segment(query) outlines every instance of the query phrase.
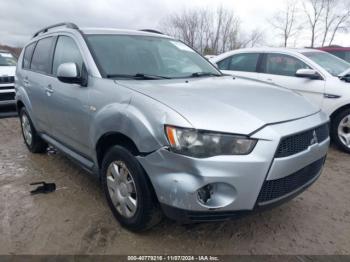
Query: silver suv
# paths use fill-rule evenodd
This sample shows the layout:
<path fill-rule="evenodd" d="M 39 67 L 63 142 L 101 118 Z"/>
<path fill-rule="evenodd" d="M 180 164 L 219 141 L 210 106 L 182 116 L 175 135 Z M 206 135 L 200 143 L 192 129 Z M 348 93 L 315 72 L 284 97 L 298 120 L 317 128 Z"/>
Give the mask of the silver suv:
<path fill-rule="evenodd" d="M 16 98 L 25 143 L 32 153 L 44 152 L 48 143 L 64 153 L 89 172 L 99 176 L 109 205 L 118 221 L 127 228 L 134 231 L 143 230 L 157 223 L 164 213 L 169 217 L 185 222 L 222 220 L 280 203 L 291 198 L 313 183 L 320 176 L 329 144 L 328 117 L 301 96 L 285 89 L 255 81 L 223 75 L 208 61 L 182 42 L 151 30 L 133 31 L 106 29 L 80 29 L 74 24 L 66 23 L 49 27 L 39 31 L 25 47 L 19 59 L 16 75 Z"/>

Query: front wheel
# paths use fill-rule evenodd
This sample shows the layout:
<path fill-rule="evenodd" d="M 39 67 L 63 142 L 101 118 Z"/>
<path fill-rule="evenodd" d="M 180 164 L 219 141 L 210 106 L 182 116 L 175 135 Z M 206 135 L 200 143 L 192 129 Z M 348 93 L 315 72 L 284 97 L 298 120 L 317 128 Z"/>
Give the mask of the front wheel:
<path fill-rule="evenodd" d="M 343 151 L 347 153 L 350 153 L 350 109 L 346 109 L 337 114 L 332 120 L 331 133 L 331 135 L 332 139 L 337 146 Z"/>
<path fill-rule="evenodd" d="M 155 194 L 149 181 L 147 175 L 138 161 L 128 150 L 120 146 L 113 146 L 105 156 L 102 165 L 102 182 L 107 201 L 114 215 L 121 225 L 132 231 L 142 231 L 147 229 L 158 223 L 162 217 Z"/>

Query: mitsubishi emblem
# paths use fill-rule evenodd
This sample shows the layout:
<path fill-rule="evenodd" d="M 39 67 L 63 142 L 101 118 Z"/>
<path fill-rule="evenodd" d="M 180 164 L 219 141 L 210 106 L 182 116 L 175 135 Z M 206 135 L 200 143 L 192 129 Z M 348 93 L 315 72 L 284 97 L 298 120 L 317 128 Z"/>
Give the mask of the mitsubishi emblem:
<path fill-rule="evenodd" d="M 318 140 L 317 135 L 315 129 L 313 132 L 313 137 L 310 142 L 310 145 L 313 145 L 318 143 Z"/>

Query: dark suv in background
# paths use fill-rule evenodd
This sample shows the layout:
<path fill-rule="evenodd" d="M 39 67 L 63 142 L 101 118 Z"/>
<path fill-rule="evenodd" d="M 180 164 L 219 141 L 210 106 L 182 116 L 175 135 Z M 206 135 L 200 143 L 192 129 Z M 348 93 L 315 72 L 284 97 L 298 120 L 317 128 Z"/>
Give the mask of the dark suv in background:
<path fill-rule="evenodd" d="M 321 47 L 316 49 L 321 50 L 332 54 L 348 62 L 350 62 L 350 47 L 333 46 L 330 46 L 326 47 Z"/>

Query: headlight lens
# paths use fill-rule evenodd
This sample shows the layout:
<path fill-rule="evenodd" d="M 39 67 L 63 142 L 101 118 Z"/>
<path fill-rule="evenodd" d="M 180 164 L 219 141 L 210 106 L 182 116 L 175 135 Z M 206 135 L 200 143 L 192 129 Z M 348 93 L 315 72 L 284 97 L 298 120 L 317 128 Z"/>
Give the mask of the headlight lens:
<path fill-rule="evenodd" d="M 245 155 L 250 153 L 254 148 L 258 140 L 243 136 L 216 133 L 214 132 L 200 131 L 193 129 L 182 128 L 170 126 L 165 126 L 166 135 L 170 145 L 171 150 L 178 153 L 194 157 L 204 158 L 219 155 Z"/>

